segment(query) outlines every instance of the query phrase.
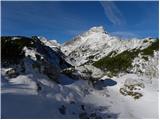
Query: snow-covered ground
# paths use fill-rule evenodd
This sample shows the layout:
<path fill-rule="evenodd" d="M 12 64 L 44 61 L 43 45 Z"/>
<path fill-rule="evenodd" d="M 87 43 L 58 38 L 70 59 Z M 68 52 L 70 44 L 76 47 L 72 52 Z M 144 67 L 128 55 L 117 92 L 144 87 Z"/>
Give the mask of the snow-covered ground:
<path fill-rule="evenodd" d="M 2 98 L 2 118 L 79 118 L 80 114 L 86 113 L 86 116 L 95 118 L 95 113 L 97 117 L 104 118 L 158 118 L 158 80 L 156 79 L 149 80 L 153 82 L 144 82 L 149 78 L 145 77 L 140 77 L 134 74 L 130 74 L 124 75 L 120 77 L 115 77 L 110 80 L 106 75 L 101 79 L 110 82 L 104 86 L 98 85 L 101 89 L 97 88 L 98 87 L 93 88 L 87 81 L 83 80 L 79 80 L 75 81 L 63 75 L 58 79 L 61 79 L 61 84 L 54 83 L 42 77 L 36 78 L 32 75 L 21 75 L 16 78 L 8 79 L 3 76 L 3 68 L 2 70 L 2 86 L 1 90 Z M 145 87 L 139 91 L 144 95 L 140 98 L 135 100 L 133 97 L 127 96 L 122 95 L 119 91 L 121 87 L 123 87 L 125 82 L 129 79 L 139 80 L 144 83 Z M 41 90 L 38 90 L 37 83 L 42 87 Z M 68 83 L 63 81 L 67 79 Z"/>

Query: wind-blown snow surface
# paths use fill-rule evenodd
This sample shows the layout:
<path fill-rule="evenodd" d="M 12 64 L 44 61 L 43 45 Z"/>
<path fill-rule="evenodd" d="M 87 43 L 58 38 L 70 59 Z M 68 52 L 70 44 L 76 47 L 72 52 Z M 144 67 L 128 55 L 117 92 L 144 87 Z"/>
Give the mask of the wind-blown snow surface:
<path fill-rule="evenodd" d="M 102 86 L 102 89 L 94 88 L 89 85 L 87 81 L 81 80 L 74 81 L 67 77 L 63 75 L 59 78 L 62 82 L 67 79 L 69 83 L 59 84 L 53 83 L 43 76 L 38 74 L 21 75 L 16 78 L 8 79 L 3 76 L 5 70 L 2 68 L 2 86 L 1 90 L 2 98 L 2 118 L 79 118 L 79 114 L 85 112 L 89 115 L 88 116 L 94 113 L 103 118 L 158 118 L 158 79 L 154 79 L 150 80 L 149 78 L 145 77 L 140 77 L 134 74 L 129 74 L 118 77 L 112 78 L 111 82 L 105 86 Z M 120 94 L 119 90 L 124 84 L 127 79 L 133 79 L 133 78 L 145 84 L 145 88 L 141 89 L 140 91 L 144 96 L 136 100 L 129 96 L 124 96 Z M 66 107 L 64 115 L 59 110 L 63 104 Z M 40 91 L 37 90 L 37 82 L 42 86 L 42 90 Z M 105 75 L 102 79 L 108 79 Z M 112 82 L 117 83 L 112 85 Z M 82 105 L 84 107 L 82 110 Z"/>

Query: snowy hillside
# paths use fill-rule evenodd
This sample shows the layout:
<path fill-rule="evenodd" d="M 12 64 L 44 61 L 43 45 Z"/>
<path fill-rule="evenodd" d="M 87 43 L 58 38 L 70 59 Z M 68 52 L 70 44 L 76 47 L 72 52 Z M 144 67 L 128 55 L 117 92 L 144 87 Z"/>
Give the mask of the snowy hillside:
<path fill-rule="evenodd" d="M 150 38 L 141 39 L 121 40 L 119 38 L 112 36 L 101 27 L 93 27 L 88 31 L 68 42 L 61 45 L 54 40 L 49 41 L 43 37 L 35 37 L 30 38 L 19 36 L 5 37 L 1 37 L 2 54 L 1 73 L 1 86 L 2 110 L 1 117 L 4 118 L 52 118 L 69 118 L 82 119 L 95 118 L 93 119 L 110 118 L 114 119 L 121 118 L 147 118 L 159 118 L 158 112 L 159 84 L 158 78 L 159 76 L 158 68 L 159 52 L 159 40 Z"/>
<path fill-rule="evenodd" d="M 73 65 L 78 66 L 87 62 L 91 59 L 93 61 L 95 61 L 107 55 L 111 52 L 121 53 L 122 52 L 126 50 L 139 49 L 137 48 L 142 49 L 150 45 L 152 41 L 153 40 L 148 38 L 144 39 L 141 39 L 121 40 L 121 39 L 114 36 L 112 36 L 104 30 L 102 26 L 98 27 L 94 27 L 90 29 L 86 32 L 76 37 L 72 40 L 68 42 L 67 42 L 63 45 L 62 50 L 68 57 L 67 56 L 67 61 L 68 61 Z"/>

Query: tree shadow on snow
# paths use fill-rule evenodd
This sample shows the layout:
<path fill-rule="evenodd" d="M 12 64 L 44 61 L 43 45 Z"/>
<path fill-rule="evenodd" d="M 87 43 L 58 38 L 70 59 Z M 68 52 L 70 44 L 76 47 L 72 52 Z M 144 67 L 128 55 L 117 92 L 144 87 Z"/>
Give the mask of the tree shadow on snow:
<path fill-rule="evenodd" d="M 114 80 L 110 79 L 106 79 L 104 80 L 100 80 L 95 83 L 95 88 L 99 90 L 101 90 L 105 87 L 110 86 L 114 86 L 118 83 Z"/>
<path fill-rule="evenodd" d="M 61 74 L 58 80 L 58 82 L 62 85 L 68 85 L 73 83 L 77 80 L 72 79 L 65 75 Z"/>

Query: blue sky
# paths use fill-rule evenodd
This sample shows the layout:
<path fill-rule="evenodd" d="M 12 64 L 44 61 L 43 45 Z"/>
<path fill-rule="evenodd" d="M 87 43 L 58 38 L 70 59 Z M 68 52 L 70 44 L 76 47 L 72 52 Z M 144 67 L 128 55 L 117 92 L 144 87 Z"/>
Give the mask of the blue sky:
<path fill-rule="evenodd" d="M 125 38 L 138 37 L 136 38 L 153 37 L 158 37 L 158 14 L 158 1 L 112 1 L 108 2 L 100 1 L 102 2 L 96 1 L 92 2 L 82 1 L 74 1 L 64 2 L 46 1 L 11 1 L 5 1 L 1 2 L 2 9 L 1 7 L 2 14 L 1 12 L 1 22 L 2 28 L 1 35 L 18 35 L 31 36 L 36 35 L 43 36 L 49 39 L 56 39 L 58 42 L 62 43 L 83 32 L 94 26 L 103 26 L 107 32 L 111 33 L 112 35 L 116 35 Z"/>

